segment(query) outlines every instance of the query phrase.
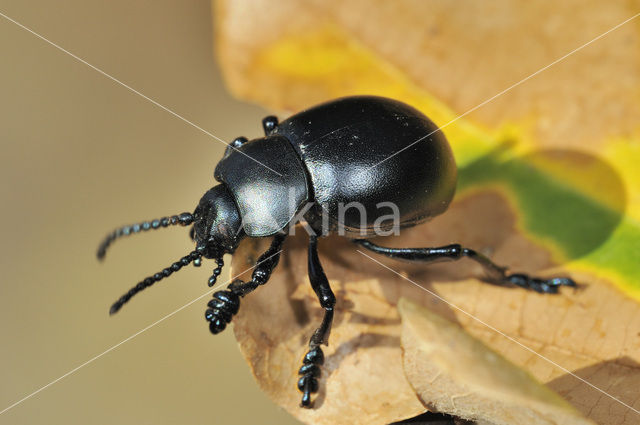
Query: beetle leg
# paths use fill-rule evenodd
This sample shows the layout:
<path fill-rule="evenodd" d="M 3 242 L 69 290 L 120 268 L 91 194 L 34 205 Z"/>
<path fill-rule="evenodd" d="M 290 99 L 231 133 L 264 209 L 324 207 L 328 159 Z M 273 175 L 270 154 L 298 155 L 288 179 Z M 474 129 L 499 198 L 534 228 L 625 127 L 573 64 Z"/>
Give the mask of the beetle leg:
<path fill-rule="evenodd" d="M 274 131 L 278 124 L 278 118 L 275 116 L 266 116 L 262 121 L 263 128 L 266 136 L 268 136 Z"/>
<path fill-rule="evenodd" d="M 454 244 L 441 247 L 427 248 L 391 248 L 379 246 L 365 239 L 354 240 L 354 242 L 367 249 L 391 258 L 412 261 L 433 262 L 451 260 L 457 260 L 466 257 L 480 264 L 489 275 L 488 281 L 499 284 L 512 284 L 530 290 L 542 293 L 558 293 L 558 286 L 568 286 L 575 287 L 576 283 L 571 278 L 556 278 L 542 279 L 519 273 L 511 274 L 507 273 L 507 267 L 498 266 L 485 256 L 469 248 L 465 248 L 458 244 Z"/>
<path fill-rule="evenodd" d="M 224 154 L 223 158 L 225 158 L 229 156 L 233 150 L 236 150 L 246 143 L 249 140 L 245 137 L 241 136 L 236 138 L 232 141 L 232 142 L 228 144 Z"/>
<path fill-rule="evenodd" d="M 308 255 L 308 272 L 311 285 L 325 311 L 321 325 L 316 330 L 310 339 L 309 348 L 303 359 L 303 364 L 298 373 L 301 377 L 298 381 L 298 388 L 303 394 L 301 402 L 301 407 L 310 407 L 311 403 L 311 393 L 317 392 L 318 388 L 318 383 L 317 379 L 321 373 L 320 367 L 324 361 L 324 355 L 319 345 L 327 344 L 333 319 L 335 302 L 336 302 L 335 296 L 332 291 L 319 259 L 317 249 L 317 236 L 310 236 Z"/>
<path fill-rule="evenodd" d="M 208 304 L 209 308 L 205 311 L 205 319 L 210 322 L 209 329 L 214 334 L 222 332 L 231 321 L 233 316 L 237 313 L 240 303 L 240 298 L 251 292 L 261 285 L 267 283 L 273 271 L 278 264 L 286 235 L 278 234 L 273 239 L 269 248 L 260 256 L 252 274 L 252 278 L 249 282 L 244 282 L 238 279 L 231 283 L 226 290 L 218 291 L 213 294 L 213 299 Z"/>

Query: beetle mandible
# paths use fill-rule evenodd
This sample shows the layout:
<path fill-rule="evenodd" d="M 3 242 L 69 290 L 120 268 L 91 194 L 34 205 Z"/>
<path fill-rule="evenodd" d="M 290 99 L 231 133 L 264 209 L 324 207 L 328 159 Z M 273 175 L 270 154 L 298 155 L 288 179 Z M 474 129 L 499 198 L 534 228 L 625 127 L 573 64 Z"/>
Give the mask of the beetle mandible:
<path fill-rule="evenodd" d="M 353 96 L 326 102 L 294 115 L 282 122 L 272 115 L 263 119 L 264 137 L 252 140 L 239 137 L 229 144 L 223 158 L 216 166 L 214 176 L 219 183 L 204 194 L 194 211 L 122 227 L 109 234 L 99 246 L 97 257 L 103 259 L 110 244 L 121 236 L 178 224 L 191 227 L 191 236 L 197 248 L 160 272 L 142 280 L 112 305 L 110 314 L 114 314 L 137 293 L 189 264 L 200 265 L 201 258 L 214 259 L 217 264 L 208 283 L 213 286 L 223 267 L 223 255 L 233 253 L 243 238 L 272 237 L 271 246 L 259 257 L 249 282 L 236 280 L 225 290 L 215 292 L 205 315 L 212 333 L 222 332 L 238 311 L 241 298 L 267 282 L 278 263 L 287 231 L 297 223 L 296 216 L 303 216 L 309 230 L 308 261 L 309 280 L 324 311 L 323 320 L 312 336 L 299 373 L 298 387 L 303 394 L 300 406 L 311 407 L 311 394 L 317 392 L 324 356 L 320 345 L 327 344 L 336 301 L 318 256 L 318 238 L 341 229 L 345 235 L 364 248 L 392 258 L 414 261 L 458 260 L 465 257 L 477 262 L 484 268 L 492 282 L 517 286 L 543 293 L 557 293 L 559 285 L 576 286 L 570 278 L 539 279 L 523 274 L 511 274 L 478 252 L 457 244 L 431 248 L 391 248 L 379 246 L 364 238 L 376 235 L 376 230 L 389 230 L 390 223 L 376 229 L 381 214 L 376 206 L 383 202 L 397 205 L 399 229 L 413 226 L 444 212 L 454 196 L 457 172 L 452 152 L 442 131 L 422 113 L 400 101 L 374 96 Z M 357 202 L 363 209 L 339 216 L 339 206 Z M 364 219 L 357 213 L 365 211 Z"/>

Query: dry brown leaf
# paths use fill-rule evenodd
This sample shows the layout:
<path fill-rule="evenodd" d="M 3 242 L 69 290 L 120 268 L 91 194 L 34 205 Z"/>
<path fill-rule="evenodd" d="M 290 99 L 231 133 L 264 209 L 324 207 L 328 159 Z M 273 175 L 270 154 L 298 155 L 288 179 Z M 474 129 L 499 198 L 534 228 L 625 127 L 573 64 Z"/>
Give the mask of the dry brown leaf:
<path fill-rule="evenodd" d="M 401 372 L 397 302 L 402 295 L 461 325 L 463 329 L 556 391 L 587 417 L 604 424 L 634 424 L 640 421 L 640 306 L 614 288 L 618 278 L 610 271 L 584 261 L 582 271 L 571 276 L 586 285 L 583 291 L 547 296 L 488 285 L 471 278 L 482 272 L 470 262 L 428 266 L 380 260 L 476 318 L 471 317 L 359 254 L 348 241 L 335 237 L 321 240 L 321 258 L 338 297 L 337 314 L 315 411 L 297 408 L 296 372 L 308 340 L 323 314 L 306 279 L 306 242 L 301 235 L 287 242 L 281 265 L 269 283 L 244 299 L 235 327 L 240 345 L 264 391 L 298 418 L 309 423 L 389 423 L 424 410 Z M 461 7 L 453 0 L 427 2 L 404 0 L 396 2 L 347 0 L 339 4 L 317 0 L 269 2 L 262 0 L 246 2 L 215 1 L 217 51 L 225 78 L 235 95 L 277 110 L 299 110 L 333 97 L 364 92 L 390 96 L 429 110 L 429 115 L 441 125 L 633 15 L 640 5 L 637 0 L 626 2 L 506 2 Z M 625 25 L 447 128 L 454 146 L 465 138 L 456 138 L 456 128 L 477 125 L 491 129 L 515 122 L 518 136 L 536 146 L 573 147 L 597 153 L 605 150 L 621 174 L 629 203 L 626 207 L 631 218 L 640 217 L 635 146 L 627 140 L 639 139 L 640 33 L 637 21 Z M 485 188 L 466 193 L 446 214 L 387 243 L 396 246 L 434 246 L 457 242 L 476 248 L 518 271 L 558 274 L 551 253 L 521 233 L 522 219 L 501 195 Z M 261 250 L 247 242 L 235 258 L 235 269 L 251 265 Z M 611 236 L 614 247 L 633 246 L 633 233 L 627 229 Z"/>
<path fill-rule="evenodd" d="M 385 94 L 414 103 L 419 91 L 429 92 L 460 115 L 638 13 L 640 1 L 610 2 L 575 0 L 552 2 L 541 0 L 514 2 L 506 0 L 461 3 L 455 0 L 424 1 L 344 0 L 337 2 L 322 0 L 281 0 L 277 6 L 266 0 L 239 1 L 217 0 L 215 6 L 217 51 L 225 78 L 235 95 L 275 109 L 296 111 L 337 96 L 364 92 Z M 639 137 L 640 93 L 640 31 L 636 21 L 628 23 L 472 113 L 472 119 L 494 128 L 506 122 L 521 123 L 540 145 L 599 149 L 604 142 L 616 137 Z"/>
<path fill-rule="evenodd" d="M 406 299 L 401 297 L 398 308 L 402 321 L 402 339 L 404 370 L 407 378 L 421 399 L 435 410 L 466 419 L 494 425 L 559 425 L 584 425 L 593 423 L 583 417 L 558 395 L 534 379 L 530 375 L 487 347 L 480 341 L 472 337 L 458 325 Z"/>
<path fill-rule="evenodd" d="M 388 303 L 375 279 L 337 281 L 323 249 L 323 262 L 338 300 L 337 313 L 331 333 L 329 347 L 323 348 L 325 360 L 321 382 L 322 389 L 315 399 L 315 409 L 311 410 L 299 408 L 301 395 L 296 386 L 298 368 L 307 349 L 309 338 L 322 319 L 323 311 L 317 303 L 317 298 L 307 282 L 306 265 L 306 238 L 301 234 L 287 242 L 279 267 L 266 286 L 247 296 L 241 303 L 241 311 L 234 320 L 234 330 L 242 351 L 262 389 L 278 404 L 302 421 L 315 424 L 387 424 L 396 420 L 417 415 L 425 410 L 404 376 L 400 354 L 399 317 L 394 307 Z M 268 244 L 248 240 L 234 256 L 233 270 L 250 268 Z"/>
<path fill-rule="evenodd" d="M 306 237 L 299 228 L 298 236 L 288 238 L 280 264 L 268 284 L 245 297 L 234 321 L 234 329 L 241 348 L 261 388 L 277 403 L 304 422 L 318 424 L 384 424 L 415 415 L 425 410 L 404 376 L 401 362 L 400 321 L 396 307 L 400 297 L 405 297 L 452 321 L 460 323 L 463 329 L 561 395 L 584 415 L 601 424 L 630 425 L 640 421 L 640 321 L 640 305 L 623 295 L 605 281 L 590 275 L 574 275 L 575 280 L 587 283 L 581 291 L 565 290 L 556 297 L 490 285 L 469 277 L 481 275 L 481 270 L 469 261 L 426 266 L 378 259 L 393 269 L 401 271 L 422 287 L 414 285 L 359 253 L 348 240 L 335 236 L 320 240 L 320 258 L 337 297 L 336 315 L 329 346 L 325 351 L 327 359 L 314 411 L 298 408 L 300 395 L 296 387 L 297 372 L 310 336 L 321 320 L 322 312 L 308 282 L 306 267 Z M 517 232 L 514 215 L 505 199 L 493 192 L 481 192 L 455 202 L 447 213 L 422 226 L 407 230 L 402 236 L 379 242 L 391 246 L 437 246 L 456 241 L 490 254 L 499 264 L 509 264 L 515 270 L 549 275 L 559 273 L 551 262 L 549 253 Z M 253 265 L 268 241 L 246 240 L 234 256 L 233 269 L 237 272 Z M 424 290 L 430 291 L 548 359 L 544 359 Z M 609 394 L 608 396 L 570 375 L 564 369 L 568 370 Z M 460 395 L 444 393 L 447 398 Z"/>

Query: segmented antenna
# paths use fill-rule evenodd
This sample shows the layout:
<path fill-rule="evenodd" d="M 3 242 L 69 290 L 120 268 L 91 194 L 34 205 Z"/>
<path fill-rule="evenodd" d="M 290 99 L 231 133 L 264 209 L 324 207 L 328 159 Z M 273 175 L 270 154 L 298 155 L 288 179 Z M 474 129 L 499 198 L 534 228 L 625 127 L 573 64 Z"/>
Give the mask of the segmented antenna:
<path fill-rule="evenodd" d="M 200 249 L 196 249 L 188 254 L 188 255 L 173 263 L 171 266 L 164 269 L 160 272 L 148 277 L 141 281 L 133 287 L 126 293 L 119 298 L 111 307 L 109 313 L 112 315 L 119 311 L 121 307 L 131 299 L 135 295 L 141 291 L 177 271 L 194 261 L 201 258 L 202 254 Z"/>
<path fill-rule="evenodd" d="M 103 241 L 100 244 L 97 251 L 97 257 L 99 260 L 103 260 L 106 254 L 108 248 L 116 239 L 143 231 L 147 231 L 151 229 L 155 230 L 161 227 L 166 227 L 178 224 L 185 226 L 190 225 L 194 220 L 194 216 L 190 213 L 184 212 L 180 214 L 144 222 L 124 226 L 115 230 L 105 237 Z"/>

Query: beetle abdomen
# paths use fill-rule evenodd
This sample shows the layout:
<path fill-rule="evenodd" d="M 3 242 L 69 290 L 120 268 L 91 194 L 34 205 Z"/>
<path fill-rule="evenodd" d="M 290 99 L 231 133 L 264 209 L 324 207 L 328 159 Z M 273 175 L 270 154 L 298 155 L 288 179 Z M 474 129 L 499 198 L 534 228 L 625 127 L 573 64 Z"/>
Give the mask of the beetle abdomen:
<path fill-rule="evenodd" d="M 333 228 L 342 224 L 347 232 L 371 235 L 380 223 L 376 220 L 392 213 L 391 203 L 397 207 L 400 226 L 410 226 L 444 212 L 452 199 L 456 183 L 456 168 L 454 159 L 446 138 L 434 123 L 414 108 L 394 100 L 370 96 L 359 96 L 340 99 L 316 106 L 293 116 L 279 124 L 275 133 L 286 137 L 293 145 L 304 162 L 310 177 L 315 199 L 329 215 Z M 383 222 L 383 230 L 393 222 Z"/>

